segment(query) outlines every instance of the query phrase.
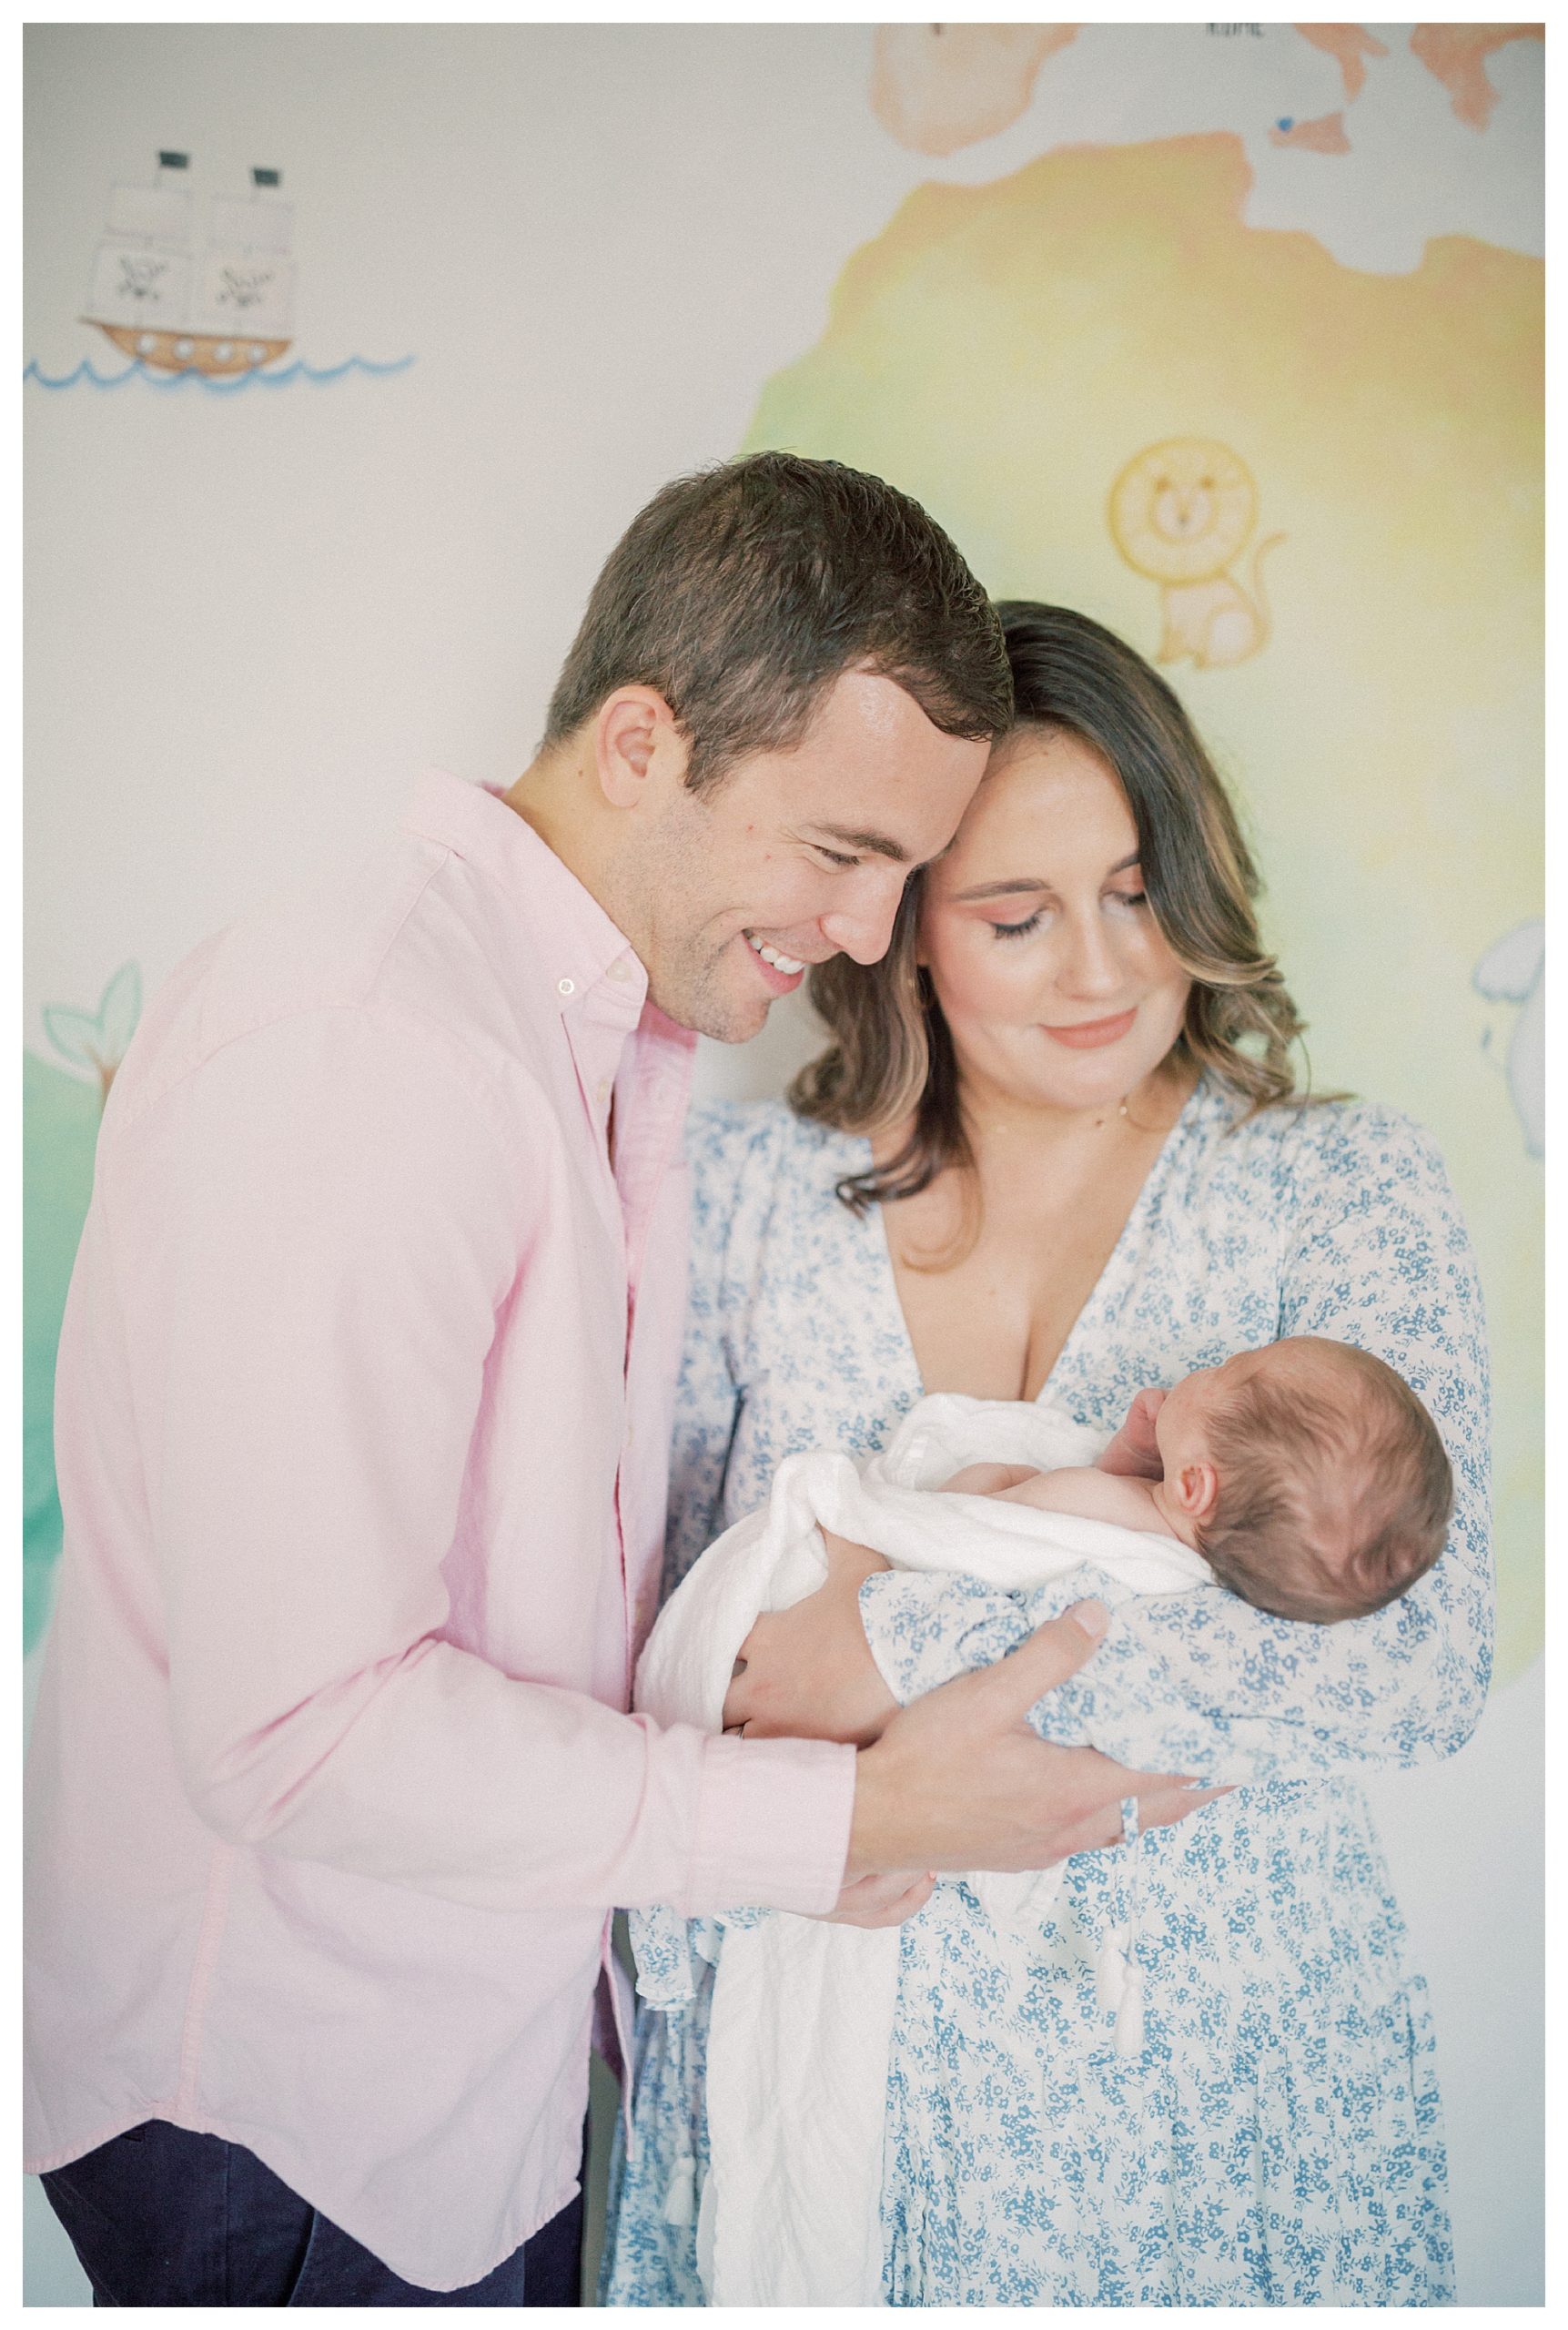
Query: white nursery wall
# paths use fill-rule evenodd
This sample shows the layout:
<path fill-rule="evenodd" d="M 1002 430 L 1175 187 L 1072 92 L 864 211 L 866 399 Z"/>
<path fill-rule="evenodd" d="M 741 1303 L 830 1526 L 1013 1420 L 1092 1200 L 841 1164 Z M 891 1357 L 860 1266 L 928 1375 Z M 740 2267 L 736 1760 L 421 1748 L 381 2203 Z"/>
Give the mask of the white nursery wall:
<path fill-rule="evenodd" d="M 593 572 L 629 516 L 665 478 L 764 441 L 865 461 L 927 500 L 993 587 L 1077 600 L 1155 653 L 1158 598 L 1107 532 L 1099 426 L 1219 436 L 1243 447 L 1286 543 L 1270 555 L 1275 637 L 1237 669 L 1170 672 L 1239 784 L 1270 881 L 1271 927 L 1312 1021 L 1319 1079 L 1378 1092 L 1433 1123 L 1475 1227 L 1497 1343 L 1504 1666 L 1478 1738 L 1448 1767 L 1380 1780 L 1376 1806 L 1435 2007 L 1450 2131 L 1461 2300 L 1484 2305 L 1541 2302 L 1539 1170 L 1528 1131 L 1540 758 L 1527 425 L 1482 452 L 1522 532 L 1484 542 L 1489 600 L 1512 623 L 1487 694 L 1441 698 L 1442 734 L 1363 772 L 1334 723 L 1340 696 L 1416 717 L 1465 658 L 1449 648 L 1442 542 L 1415 539 L 1417 566 L 1342 633 L 1335 605 L 1357 588 L 1353 522 L 1292 457 L 1290 414 L 1244 409 L 1245 348 L 1180 349 L 1181 411 L 1116 402 L 1164 370 L 1128 331 L 1108 358 L 1086 320 L 1077 380 L 1040 372 L 1030 284 L 977 266 L 936 306 L 942 238 L 1001 236 L 1021 204 L 1055 330 L 1063 309 L 1057 232 L 1096 168 L 1183 202 L 1233 177 L 1238 208 L 1204 224 L 1217 253 L 1246 258 L 1259 235 L 1323 304 L 1306 325 L 1377 367 L 1379 410 L 1443 435 L 1387 351 L 1461 299 L 1495 318 L 1496 409 L 1523 412 L 1541 232 L 1542 47 L 1533 40 L 1422 59 L 1406 26 L 1376 26 L 1336 54 L 1293 27 L 1102 26 L 944 90 L 935 53 L 859 26 L 52 25 L 26 33 L 27 665 L 28 1532 L 30 1640 L 44 1624 L 56 1532 L 46 1421 L 54 1331 L 90 1161 L 96 1092 L 58 1009 L 92 1018 L 122 965 L 150 991 L 198 938 L 323 861 L 358 853 L 393 818 L 423 766 L 505 784 L 526 761 Z M 197 192 L 238 192 L 254 164 L 278 168 L 296 215 L 297 339 L 273 377 L 223 390 L 141 377 L 81 316 L 111 187 L 148 179 L 159 148 L 187 150 Z M 774 1095 L 814 1040 L 799 1003 L 742 1052 L 703 1047 L 700 1091 Z M 35 2187 L 28 2195 L 28 2302 L 76 2303 L 81 2280 Z M 1138 257 L 1104 288 L 1104 305 L 1141 298 Z M 1302 430 L 1333 424 L 1329 392 L 1300 399 Z M 1504 937 L 1525 969 L 1479 967 Z M 1320 732 L 1323 795 L 1300 736 Z"/>

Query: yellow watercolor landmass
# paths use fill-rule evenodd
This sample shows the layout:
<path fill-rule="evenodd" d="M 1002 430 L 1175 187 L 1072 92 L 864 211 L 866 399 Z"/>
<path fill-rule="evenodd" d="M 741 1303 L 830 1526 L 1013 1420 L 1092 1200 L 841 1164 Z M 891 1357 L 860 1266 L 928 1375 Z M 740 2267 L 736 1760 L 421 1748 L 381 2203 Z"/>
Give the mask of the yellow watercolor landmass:
<path fill-rule="evenodd" d="M 843 273 L 820 344 L 765 387 L 747 442 L 837 456 L 911 490 L 952 532 L 991 589 L 1082 606 L 1153 655 L 1162 645 L 1162 586 L 1129 563 L 1110 530 L 1109 492 L 1129 461 L 1165 441 L 1213 440 L 1247 466 L 1269 529 L 1287 538 L 1270 565 L 1270 635 L 1259 651 L 1229 667 L 1170 666 L 1169 674 L 1242 796 L 1269 886 L 1266 922 L 1310 1021 L 1314 1079 L 1403 1106 L 1434 1130 L 1460 1190 L 1481 1258 L 1496 1360 L 1500 1676 L 1516 1673 L 1542 1642 L 1542 1184 L 1509 1096 L 1503 1040 L 1482 1047 L 1500 1011 L 1472 988 L 1472 973 L 1502 936 L 1540 913 L 1542 265 L 1462 236 L 1433 239 L 1413 274 L 1377 275 L 1342 267 L 1309 234 L 1249 228 L 1241 216 L 1250 176 L 1239 141 L 1223 135 L 1055 152 L 995 185 L 922 187 Z"/>

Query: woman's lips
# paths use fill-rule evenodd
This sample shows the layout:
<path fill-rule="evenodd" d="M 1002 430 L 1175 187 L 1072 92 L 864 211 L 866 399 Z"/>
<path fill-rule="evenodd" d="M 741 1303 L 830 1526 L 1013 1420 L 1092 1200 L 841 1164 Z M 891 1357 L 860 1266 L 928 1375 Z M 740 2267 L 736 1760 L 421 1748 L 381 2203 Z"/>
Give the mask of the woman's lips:
<path fill-rule="evenodd" d="M 1094 1021 L 1060 1026 L 1045 1025 L 1044 1032 L 1059 1043 L 1073 1048 L 1096 1048 L 1118 1041 L 1132 1028 L 1137 1014 L 1135 1008 L 1117 1016 Z"/>

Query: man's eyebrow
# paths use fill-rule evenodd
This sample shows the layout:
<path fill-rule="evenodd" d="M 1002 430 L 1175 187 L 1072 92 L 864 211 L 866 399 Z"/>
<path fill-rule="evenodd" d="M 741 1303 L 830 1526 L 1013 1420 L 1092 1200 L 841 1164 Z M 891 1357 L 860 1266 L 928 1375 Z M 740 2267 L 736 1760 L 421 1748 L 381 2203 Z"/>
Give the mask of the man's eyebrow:
<path fill-rule="evenodd" d="M 835 841 L 858 851 L 877 855 L 902 865 L 911 864 L 909 853 L 902 845 L 889 836 L 876 832 L 848 829 L 831 823 L 813 821 L 812 833 L 829 836 Z"/>
<path fill-rule="evenodd" d="M 1031 877 L 1016 877 L 978 886 L 950 894 L 952 902 L 972 902 L 1002 897 L 1047 892 L 1053 886 L 1044 880 Z M 1139 862 L 1139 854 L 1136 851 L 1108 870 L 1107 878 L 1137 866 Z"/>

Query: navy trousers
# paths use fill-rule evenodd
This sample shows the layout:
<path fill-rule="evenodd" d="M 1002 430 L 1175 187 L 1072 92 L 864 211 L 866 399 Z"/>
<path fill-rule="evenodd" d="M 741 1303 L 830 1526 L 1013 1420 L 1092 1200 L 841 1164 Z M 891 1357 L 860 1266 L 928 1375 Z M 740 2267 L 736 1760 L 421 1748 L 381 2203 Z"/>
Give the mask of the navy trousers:
<path fill-rule="evenodd" d="M 291 2190 L 241 2145 L 154 2119 L 40 2179 L 102 2305 L 280 2306 L 285 2305 L 579 2305 L 582 2231 L 582 2191 L 559 2214 L 481 2281 L 456 2291 L 439 2293 L 407 2284 Z"/>

